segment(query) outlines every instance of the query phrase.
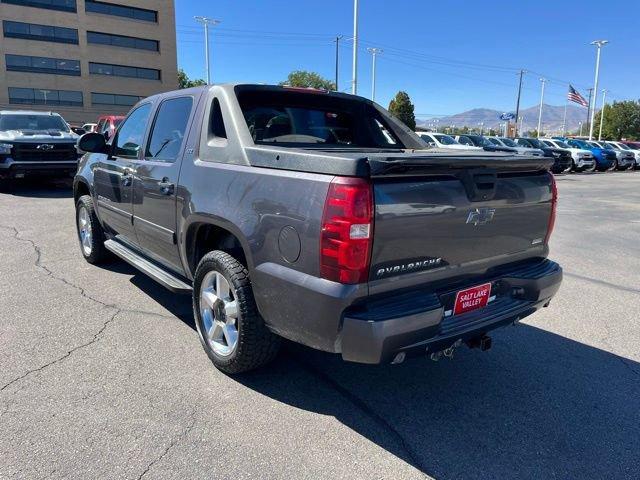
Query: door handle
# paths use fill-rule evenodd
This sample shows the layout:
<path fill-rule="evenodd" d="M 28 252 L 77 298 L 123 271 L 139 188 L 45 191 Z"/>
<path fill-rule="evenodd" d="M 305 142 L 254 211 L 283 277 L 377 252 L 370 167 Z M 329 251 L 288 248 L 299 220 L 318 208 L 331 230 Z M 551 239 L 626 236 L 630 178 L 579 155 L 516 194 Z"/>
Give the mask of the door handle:
<path fill-rule="evenodd" d="M 129 174 L 126 174 L 121 177 L 121 184 L 124 186 L 131 186 L 132 182 L 132 176 L 129 172 Z"/>
<path fill-rule="evenodd" d="M 158 182 L 158 186 L 160 187 L 161 194 L 162 193 L 166 195 L 171 195 L 174 193 L 175 185 L 174 183 L 170 182 L 168 178 L 166 177 L 161 180 L 163 181 Z"/>

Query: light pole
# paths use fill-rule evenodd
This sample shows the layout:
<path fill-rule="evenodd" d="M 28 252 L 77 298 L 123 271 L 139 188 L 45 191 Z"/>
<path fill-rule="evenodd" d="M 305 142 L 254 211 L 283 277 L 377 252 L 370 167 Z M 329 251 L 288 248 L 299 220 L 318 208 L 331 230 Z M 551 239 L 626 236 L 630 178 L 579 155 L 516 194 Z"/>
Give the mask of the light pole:
<path fill-rule="evenodd" d="M 358 0 L 354 0 L 353 25 L 353 48 L 352 71 L 352 94 L 357 95 L 357 72 L 358 50 Z"/>
<path fill-rule="evenodd" d="M 479 122 L 478 124 L 480 127 L 480 134 L 482 137 L 483 133 L 484 122 Z"/>
<path fill-rule="evenodd" d="M 602 92 L 603 96 L 602 101 L 602 105 L 600 119 L 599 133 L 598 137 L 598 141 L 601 141 L 602 137 L 602 132 L 604 120 L 604 113 L 606 97 L 607 90 L 603 88 Z"/>
<path fill-rule="evenodd" d="M 211 84 L 210 73 L 209 45 L 209 33 L 208 29 L 209 25 L 215 26 L 221 22 L 218 20 L 202 16 L 195 16 L 194 19 L 199 23 L 203 24 L 204 28 L 205 40 L 205 50 L 206 76 L 207 84 Z"/>
<path fill-rule="evenodd" d="M 520 102 L 523 77 L 524 73 L 527 73 L 525 72 L 526 71 L 521 69 L 519 73 L 519 82 L 517 98 L 516 109 L 516 120 L 519 116 Z M 518 136 L 517 121 L 515 130 L 514 135 L 516 137 Z"/>
<path fill-rule="evenodd" d="M 435 128 L 435 133 L 438 133 L 438 127 L 439 119 L 435 119 L 433 120 Z"/>
<path fill-rule="evenodd" d="M 591 111 L 590 125 L 589 130 L 589 140 L 592 140 L 593 132 L 593 125 L 595 113 L 595 109 L 597 98 L 597 93 L 599 77 L 599 68 L 600 62 L 601 48 L 609 42 L 606 40 L 598 40 L 591 42 L 591 44 L 597 46 L 595 75 L 593 97 L 593 107 Z"/>
<path fill-rule="evenodd" d="M 384 50 L 377 48 L 367 48 L 367 51 L 372 54 L 372 87 L 371 100 L 375 102 L 376 73 L 376 56 L 382 54 Z"/>
<path fill-rule="evenodd" d="M 579 122 L 579 136 L 582 137 L 582 130 L 583 122 Z"/>
<path fill-rule="evenodd" d="M 562 126 L 562 131 L 561 136 L 563 136 L 564 138 L 566 127 L 566 118 L 567 112 L 568 102 L 569 101 L 565 102 L 564 112 Z"/>
<path fill-rule="evenodd" d="M 523 116 L 520 116 L 519 118 L 520 126 L 519 131 L 520 129 L 521 134 L 524 134 L 523 123 Z M 516 128 L 517 126 L 517 121 L 516 123 Z"/>
<path fill-rule="evenodd" d="M 541 94 L 539 110 L 539 114 L 537 130 L 537 135 L 538 139 L 541 136 L 540 133 L 542 122 L 542 116 L 543 106 L 544 94 L 546 79 L 544 78 L 540 78 L 541 84 Z"/>

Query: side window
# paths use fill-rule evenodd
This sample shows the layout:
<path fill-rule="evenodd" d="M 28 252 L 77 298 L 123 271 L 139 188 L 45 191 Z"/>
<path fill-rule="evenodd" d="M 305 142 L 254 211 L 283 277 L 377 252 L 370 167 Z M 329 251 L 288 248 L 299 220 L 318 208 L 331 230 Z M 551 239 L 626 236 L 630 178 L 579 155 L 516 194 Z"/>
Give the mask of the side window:
<path fill-rule="evenodd" d="M 104 119 L 100 119 L 96 127 L 95 128 L 95 132 L 102 133 L 104 124 Z"/>
<path fill-rule="evenodd" d="M 145 155 L 145 159 L 169 162 L 174 162 L 177 158 L 183 143 L 185 134 L 193 103 L 193 98 L 189 96 L 170 99 L 162 102 L 157 112 L 148 144 Z"/>
<path fill-rule="evenodd" d="M 113 156 L 118 156 L 134 158 L 138 158 L 138 153 L 142 144 L 151 108 L 151 105 L 147 103 L 135 109 L 123 123 L 118 131 L 114 144 Z"/>
<path fill-rule="evenodd" d="M 220 105 L 218 98 L 214 98 L 213 103 L 211 117 L 211 132 L 215 138 L 222 138 L 226 139 L 227 137 L 225 126 Z"/>
<path fill-rule="evenodd" d="M 459 143 L 469 146 L 473 146 L 473 143 L 467 137 L 463 136 L 462 135 L 459 139 Z"/>

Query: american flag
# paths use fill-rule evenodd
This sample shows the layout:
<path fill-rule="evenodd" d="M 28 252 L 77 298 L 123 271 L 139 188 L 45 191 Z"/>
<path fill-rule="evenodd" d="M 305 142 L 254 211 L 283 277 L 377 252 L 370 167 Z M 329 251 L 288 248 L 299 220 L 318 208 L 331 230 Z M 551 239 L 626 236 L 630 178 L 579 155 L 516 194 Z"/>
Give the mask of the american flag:
<path fill-rule="evenodd" d="M 588 107 L 588 103 L 587 100 L 578 93 L 573 86 L 569 85 L 568 100 L 572 102 L 577 103 L 585 107 Z"/>

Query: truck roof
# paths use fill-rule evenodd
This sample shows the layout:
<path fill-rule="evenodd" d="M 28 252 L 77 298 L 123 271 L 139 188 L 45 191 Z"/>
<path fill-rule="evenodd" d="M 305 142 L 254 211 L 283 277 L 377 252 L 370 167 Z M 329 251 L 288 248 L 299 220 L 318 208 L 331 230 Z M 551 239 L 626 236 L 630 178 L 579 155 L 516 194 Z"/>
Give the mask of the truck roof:
<path fill-rule="evenodd" d="M 50 116 L 54 115 L 61 116 L 57 113 L 52 111 L 44 111 L 24 110 L 0 110 L 0 115 L 6 114 L 17 115 L 31 115 L 46 116 Z"/>

